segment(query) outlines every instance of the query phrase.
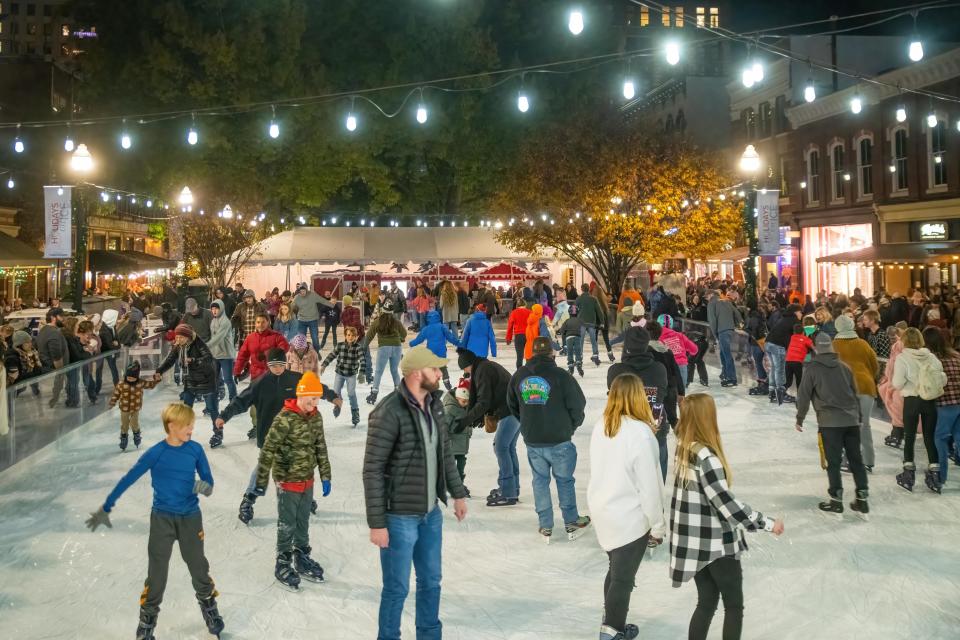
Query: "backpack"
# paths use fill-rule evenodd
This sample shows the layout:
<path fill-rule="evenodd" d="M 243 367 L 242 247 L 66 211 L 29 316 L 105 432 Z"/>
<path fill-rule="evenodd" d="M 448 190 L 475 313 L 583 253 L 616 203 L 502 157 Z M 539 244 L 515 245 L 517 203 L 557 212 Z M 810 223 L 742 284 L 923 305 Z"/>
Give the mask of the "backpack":
<path fill-rule="evenodd" d="M 943 395 L 947 381 L 947 377 L 936 357 L 932 356 L 919 361 L 918 366 L 918 378 L 916 386 L 919 396 L 925 400 L 935 400 Z"/>

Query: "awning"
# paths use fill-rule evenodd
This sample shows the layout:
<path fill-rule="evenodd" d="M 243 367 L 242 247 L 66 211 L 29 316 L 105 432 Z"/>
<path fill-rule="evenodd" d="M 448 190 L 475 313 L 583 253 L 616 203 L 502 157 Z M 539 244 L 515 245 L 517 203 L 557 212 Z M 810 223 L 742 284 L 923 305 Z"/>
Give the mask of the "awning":
<path fill-rule="evenodd" d="M 89 254 L 90 271 L 97 273 L 109 273 L 124 274 L 163 269 L 172 269 L 176 267 L 176 261 L 170 260 L 133 250 L 125 251 L 91 250 Z"/>
<path fill-rule="evenodd" d="M 713 255 L 706 258 L 706 263 L 727 262 L 736 262 L 746 260 L 749 253 L 748 247 L 736 247 L 722 253 Z"/>
<path fill-rule="evenodd" d="M 41 252 L 29 245 L 5 233 L 0 232 L 0 267 L 7 268 L 44 268 L 53 267 L 57 261 L 51 259 L 45 259 Z"/>
<path fill-rule="evenodd" d="M 535 274 L 521 267 L 503 262 L 483 270 L 478 275 L 479 278 L 493 279 L 528 279 L 549 278 L 550 274 L 541 275 Z"/>
<path fill-rule="evenodd" d="M 816 258 L 818 263 L 875 263 L 886 264 L 890 263 L 919 264 L 930 264 L 951 259 L 953 255 L 960 255 L 960 245 L 944 243 L 911 243 L 907 244 L 890 244 L 876 245 L 855 250 Z"/>

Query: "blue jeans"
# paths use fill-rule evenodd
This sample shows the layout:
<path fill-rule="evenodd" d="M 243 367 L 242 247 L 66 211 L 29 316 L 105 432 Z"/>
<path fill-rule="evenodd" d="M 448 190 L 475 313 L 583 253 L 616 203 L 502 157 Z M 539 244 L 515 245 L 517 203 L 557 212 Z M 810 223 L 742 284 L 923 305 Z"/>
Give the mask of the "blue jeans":
<path fill-rule="evenodd" d="M 786 350 L 784 347 L 767 342 L 765 345 L 765 350 L 770 359 L 771 369 L 768 373 L 769 385 L 775 388 L 785 387 L 786 381 L 786 374 L 785 369 L 786 359 Z"/>
<path fill-rule="evenodd" d="M 450 331 L 455 336 L 459 337 L 458 324 L 456 321 L 446 322 L 445 324 Z"/>
<path fill-rule="evenodd" d="M 395 387 L 399 387 L 400 379 L 398 367 L 402 356 L 402 350 L 401 346 L 380 346 L 378 350 L 375 375 L 372 386 L 374 391 L 379 390 L 381 378 L 386 367 L 389 363 L 391 374 Z"/>
<path fill-rule="evenodd" d="M 566 343 L 567 364 L 568 368 L 578 365 L 582 365 L 582 341 L 580 336 L 567 336 Z"/>
<path fill-rule="evenodd" d="M 519 419 L 512 415 L 503 418 L 499 421 L 493 444 L 494 451 L 499 469 L 498 486 L 504 498 L 517 498 L 519 494 L 519 462 L 516 447 L 520 432 L 520 424 Z"/>
<path fill-rule="evenodd" d="M 582 343 L 585 336 L 589 336 L 593 353 L 593 356 L 598 357 L 597 328 L 595 325 L 584 324 L 581 329 L 580 339 Z M 582 353 L 582 346 L 581 348 L 581 355 Z"/>
<path fill-rule="evenodd" d="M 683 382 L 685 386 L 687 379 L 688 364 L 681 364 L 683 365 L 678 364 L 678 368 L 680 372 L 680 378 Z"/>
<path fill-rule="evenodd" d="M 345 383 L 351 409 L 354 411 L 358 410 L 358 402 L 356 394 L 357 376 L 353 376 L 345 377 L 339 374 L 335 374 L 334 387 L 334 391 L 339 396 Z"/>
<path fill-rule="evenodd" d="M 948 445 L 951 436 L 953 440 L 953 446 L 960 447 L 960 405 L 953 405 L 937 406 L 937 419 L 934 439 L 938 453 L 940 478 L 942 482 L 946 482 L 949 450 Z"/>
<path fill-rule="evenodd" d="M 737 382 L 737 377 L 734 360 L 731 351 L 731 342 L 733 335 L 733 330 L 720 331 L 717 337 L 719 347 L 721 364 L 721 378 L 728 381 Z"/>
<path fill-rule="evenodd" d="M 216 421 L 219 416 L 218 399 L 218 395 L 216 391 L 204 393 L 185 389 L 180 394 L 181 401 L 188 406 L 193 407 L 195 401 L 202 398 L 205 403 L 205 407 L 214 426 Z"/>
<path fill-rule="evenodd" d="M 422 329 L 427 326 L 427 312 L 417 312 L 417 324 L 420 329 Z"/>
<path fill-rule="evenodd" d="M 231 401 L 236 397 L 237 392 L 233 374 L 234 360 L 230 358 L 215 360 L 219 377 L 221 377 L 223 384 L 225 384 L 228 390 L 228 397 Z"/>
<path fill-rule="evenodd" d="M 442 624 L 439 619 L 439 610 L 441 587 L 442 513 L 437 505 L 429 513 L 421 516 L 386 514 L 389 546 L 380 550 L 380 557 L 383 583 L 379 611 L 378 640 L 396 640 L 400 638 L 400 625 L 404 603 L 409 591 L 411 563 L 416 571 L 416 640 L 440 640 L 442 636 Z"/>
<path fill-rule="evenodd" d="M 98 396 L 102 388 L 102 378 L 104 363 L 105 363 L 109 366 L 113 382 L 114 387 L 119 383 L 119 375 L 116 360 L 116 356 L 108 356 L 98 360 L 95 371 L 95 387 L 96 393 Z"/>
<path fill-rule="evenodd" d="M 319 351 L 318 320 L 306 321 L 302 320 L 298 320 L 299 325 L 298 332 L 302 335 L 307 335 L 307 331 L 309 330 L 312 348 L 316 351 Z"/>
<path fill-rule="evenodd" d="M 764 350 L 757 344 L 751 344 L 751 354 L 753 358 L 756 370 L 758 382 L 767 382 L 768 378 L 768 373 L 765 368 L 763 362 Z"/>
<path fill-rule="evenodd" d="M 574 522 L 579 518 L 576 501 L 574 473 L 577 459 L 576 446 L 570 441 L 549 447 L 527 447 L 528 461 L 532 469 L 535 507 L 538 514 L 540 527 L 552 529 L 554 524 L 552 503 L 550 489 L 550 474 L 556 480 L 559 506 L 563 517 L 564 524 Z"/>

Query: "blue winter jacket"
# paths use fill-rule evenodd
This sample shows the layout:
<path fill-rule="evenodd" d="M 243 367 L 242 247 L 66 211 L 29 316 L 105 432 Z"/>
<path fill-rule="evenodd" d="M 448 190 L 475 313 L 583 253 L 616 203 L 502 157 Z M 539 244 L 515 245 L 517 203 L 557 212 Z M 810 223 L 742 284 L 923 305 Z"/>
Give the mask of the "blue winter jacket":
<path fill-rule="evenodd" d="M 439 357 L 446 357 L 446 342 L 449 342 L 456 347 L 460 347 L 460 342 L 447 326 L 441 323 L 441 315 L 436 311 L 429 311 L 426 316 L 426 326 L 422 328 L 416 338 L 410 341 L 409 345 L 413 347 L 425 341 L 429 350 Z"/>
<path fill-rule="evenodd" d="M 460 341 L 461 346 L 469 350 L 479 357 L 488 358 L 488 352 L 495 358 L 497 354 L 496 347 L 496 341 L 492 325 L 484 311 L 477 311 L 471 316 L 466 325 Z"/>

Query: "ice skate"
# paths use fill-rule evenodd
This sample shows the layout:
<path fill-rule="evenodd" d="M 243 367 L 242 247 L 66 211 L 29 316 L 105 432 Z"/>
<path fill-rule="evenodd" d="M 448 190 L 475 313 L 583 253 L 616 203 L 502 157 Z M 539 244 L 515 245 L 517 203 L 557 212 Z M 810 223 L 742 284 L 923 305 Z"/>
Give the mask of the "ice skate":
<path fill-rule="evenodd" d="M 591 525 L 591 520 L 589 516 L 580 516 L 576 521 L 565 524 L 565 529 L 569 540 L 571 541 L 575 540 L 584 534 Z"/>
<path fill-rule="evenodd" d="M 598 355 L 595 355 L 591 357 L 591 361 L 598 367 L 600 366 L 600 359 Z"/>
<path fill-rule="evenodd" d="M 239 520 L 245 524 L 248 524 L 252 519 L 254 515 L 254 506 L 257 496 L 251 493 L 248 493 L 244 495 L 239 508 L 239 512 L 238 516 Z"/>
<path fill-rule="evenodd" d="M 299 591 L 300 579 L 299 575 L 292 565 L 292 554 L 289 552 L 285 552 L 278 555 L 275 568 L 275 576 L 278 582 L 284 587 L 292 591 Z"/>
<path fill-rule="evenodd" d="M 371 405 L 377 404 L 376 403 L 378 392 L 378 390 L 371 390 L 370 394 L 366 398 L 366 402 Z"/>
<path fill-rule="evenodd" d="M 796 398 L 788 393 L 784 390 L 783 395 L 783 403 L 787 403 L 794 404 L 796 403 Z"/>
<path fill-rule="evenodd" d="M 142 436 L 140 431 L 134 431 L 133 434 L 133 442 L 135 446 L 135 447 L 139 448 L 141 444 L 142 440 Z"/>
<path fill-rule="evenodd" d="M 141 611 L 136 636 L 136 640 L 155 640 L 154 629 L 155 629 L 157 617 L 156 616 L 147 614 Z"/>
<path fill-rule="evenodd" d="M 499 493 L 494 497 L 488 498 L 487 503 L 487 507 L 515 506 L 518 502 L 518 498 L 508 498 Z"/>
<path fill-rule="evenodd" d="M 902 428 L 900 429 L 894 427 L 890 434 L 884 438 L 884 445 L 899 449 L 901 446 L 903 438 L 902 432 Z"/>
<path fill-rule="evenodd" d="M 573 375 L 575 369 L 574 365 L 571 365 L 567 367 L 568 373 L 571 375 Z"/>
<path fill-rule="evenodd" d="M 898 485 L 907 490 L 912 492 L 915 481 L 915 469 L 913 465 L 909 463 L 905 464 L 902 472 L 895 477 Z"/>
<path fill-rule="evenodd" d="M 614 355 L 612 351 L 608 351 L 607 353 L 609 361 L 612 363 L 616 362 L 615 356 Z"/>
<path fill-rule="evenodd" d="M 580 376 L 582 378 L 585 376 L 582 364 L 577 364 L 576 367 L 577 372 Z"/>
<path fill-rule="evenodd" d="M 868 490 L 856 490 L 856 499 L 849 504 L 851 510 L 857 513 L 863 520 L 868 521 L 869 519 Z"/>
<path fill-rule="evenodd" d="M 247 438 L 250 439 L 255 439 L 257 436 L 257 431 L 256 426 L 253 426 L 247 433 Z"/>
<path fill-rule="evenodd" d="M 499 496 L 501 492 L 499 488 L 495 488 L 490 491 L 487 497 L 488 502 L 489 501 Z"/>
<path fill-rule="evenodd" d="M 931 464 L 925 474 L 925 483 L 928 489 L 936 493 L 940 494 L 942 489 L 942 484 L 940 480 L 939 464 Z"/>
<path fill-rule="evenodd" d="M 767 396 L 770 392 L 768 384 L 764 381 L 760 381 L 754 388 L 749 389 L 748 394 L 752 396 Z"/>
<path fill-rule="evenodd" d="M 842 490 L 837 492 L 837 496 L 835 497 L 829 494 L 827 500 L 819 503 L 818 507 L 822 512 L 836 514 L 838 519 L 842 519 L 842 514 L 844 510 L 842 500 Z"/>
<path fill-rule="evenodd" d="M 541 537 L 545 544 L 549 545 L 551 541 L 552 533 L 552 528 L 544 528 L 539 528 L 539 533 Z"/>
<path fill-rule="evenodd" d="M 351 409 L 351 421 L 353 428 L 357 428 L 360 422 L 360 415 L 359 408 Z"/>
<path fill-rule="evenodd" d="M 313 582 L 319 583 L 324 581 L 324 572 L 322 567 L 309 556 L 310 546 L 303 549 L 295 549 L 293 554 L 295 571 L 304 579 Z"/>
<path fill-rule="evenodd" d="M 626 624 L 623 632 L 615 629 L 606 625 L 601 626 L 599 637 L 600 640 L 634 640 L 639 634 L 639 629 L 636 625 L 630 624 Z"/>
<path fill-rule="evenodd" d="M 216 448 L 221 446 L 223 441 L 223 428 L 214 428 L 213 431 L 213 435 L 212 435 L 209 443 L 211 448 Z"/>
<path fill-rule="evenodd" d="M 122 433 L 120 436 L 119 448 L 123 451 L 125 451 L 128 445 L 128 434 Z"/>
<path fill-rule="evenodd" d="M 205 600 L 198 600 L 203 618 L 210 634 L 219 638 L 224 628 L 224 622 L 218 610 L 216 598 L 212 596 Z"/>

